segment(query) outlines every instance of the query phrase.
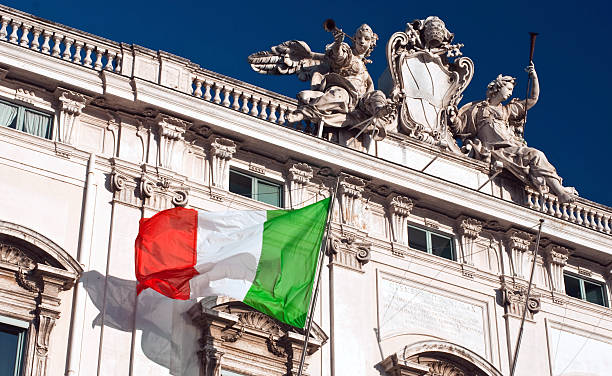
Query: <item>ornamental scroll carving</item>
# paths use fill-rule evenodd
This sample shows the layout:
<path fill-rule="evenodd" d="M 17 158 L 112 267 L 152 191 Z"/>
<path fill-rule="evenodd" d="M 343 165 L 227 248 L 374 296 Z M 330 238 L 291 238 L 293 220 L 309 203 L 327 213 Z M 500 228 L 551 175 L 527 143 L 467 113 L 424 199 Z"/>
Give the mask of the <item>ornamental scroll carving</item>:
<path fill-rule="evenodd" d="M 469 265 L 474 265 L 473 257 L 474 251 L 474 245 L 483 227 L 483 223 L 480 221 L 473 218 L 465 217 L 460 217 L 458 224 L 458 232 L 460 239 L 460 243 L 462 254 L 462 262 Z"/>
<path fill-rule="evenodd" d="M 414 206 L 413 200 L 405 196 L 395 195 L 390 198 L 387 205 L 390 219 L 390 223 L 393 239 L 395 242 L 406 245 L 408 243 L 407 228 L 407 219 L 411 212 Z"/>
<path fill-rule="evenodd" d="M 312 167 L 304 163 L 296 163 L 289 166 L 287 174 L 288 178 L 291 202 L 290 203 L 293 208 L 298 208 L 303 206 L 307 198 L 305 197 L 308 185 L 313 176 L 313 171 Z"/>
<path fill-rule="evenodd" d="M 340 237 L 333 235 L 330 236 L 330 247 L 328 247 L 328 252 L 332 257 L 334 263 L 356 271 L 363 272 L 363 266 L 370 261 L 371 243 L 362 240 L 354 234 L 346 233 Z"/>
<path fill-rule="evenodd" d="M 541 308 L 540 295 L 531 290 L 529 298 L 527 300 L 527 294 L 528 286 L 518 283 L 502 283 L 502 293 L 504 305 L 509 313 L 518 317 L 522 317 L 526 301 L 527 301 L 527 310 L 528 308 L 527 317 L 532 320 L 534 314 L 540 311 Z"/>
<path fill-rule="evenodd" d="M 533 239 L 532 235 L 528 233 L 514 229 L 511 229 L 506 232 L 505 240 L 507 249 L 509 254 L 513 270 L 513 275 L 520 278 L 525 279 L 525 264 L 528 260 L 525 254 L 529 252 L 529 249 Z"/>
<path fill-rule="evenodd" d="M 565 287 L 563 275 L 563 270 L 569 257 L 570 251 L 566 248 L 558 245 L 550 244 L 544 250 L 547 269 L 549 274 L 552 292 L 565 293 Z"/>
<path fill-rule="evenodd" d="M 473 62 L 468 57 L 460 57 L 463 44 L 452 44 L 454 34 L 450 33 L 441 19 L 432 15 L 423 20 L 416 20 L 408 24 L 405 31 L 393 34 L 387 44 L 387 56 L 390 74 L 393 84 L 390 94 L 392 98 L 402 98 L 399 113 L 399 131 L 423 142 L 440 146 L 445 149 L 460 153 L 460 150 L 448 129 L 449 112 L 459 104 L 462 94 L 472 79 L 474 72 Z"/>
<path fill-rule="evenodd" d="M 59 123 L 57 134 L 57 141 L 68 144 L 72 144 L 75 142 L 78 132 L 80 124 L 79 117 L 83 109 L 91 99 L 81 94 L 62 88 L 58 88 L 56 92 L 60 106 Z"/>

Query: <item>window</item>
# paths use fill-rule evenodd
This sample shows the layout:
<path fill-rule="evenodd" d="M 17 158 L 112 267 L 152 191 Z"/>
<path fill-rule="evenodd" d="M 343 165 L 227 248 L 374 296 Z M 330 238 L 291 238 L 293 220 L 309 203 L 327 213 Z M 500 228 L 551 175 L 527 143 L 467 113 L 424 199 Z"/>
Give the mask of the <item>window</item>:
<path fill-rule="evenodd" d="M 607 306 L 607 302 L 605 296 L 604 284 L 593 281 L 587 280 L 577 276 L 568 274 L 564 274 L 565 291 L 567 295 L 593 303 L 598 305 Z"/>
<path fill-rule="evenodd" d="M 0 317 L 0 375 L 17 376 L 21 375 L 25 346 L 28 323 L 22 321 L 4 317 Z"/>
<path fill-rule="evenodd" d="M 231 192 L 282 208 L 283 194 L 282 185 L 241 172 L 234 170 L 230 170 L 229 179 L 229 190 Z"/>
<path fill-rule="evenodd" d="M 408 239 L 410 247 L 431 254 L 451 260 L 455 260 L 452 237 L 450 237 L 441 235 L 424 229 L 408 226 Z"/>
<path fill-rule="evenodd" d="M 52 116 L 48 114 L 19 105 L 7 102 L 0 101 L 0 126 L 11 128 L 37 136 L 49 139 L 51 138 L 52 122 Z"/>

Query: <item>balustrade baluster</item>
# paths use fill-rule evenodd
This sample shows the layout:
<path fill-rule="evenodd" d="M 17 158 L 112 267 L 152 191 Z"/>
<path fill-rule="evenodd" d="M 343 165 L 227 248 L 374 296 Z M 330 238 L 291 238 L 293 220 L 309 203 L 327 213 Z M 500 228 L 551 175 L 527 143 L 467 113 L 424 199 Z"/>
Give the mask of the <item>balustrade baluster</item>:
<path fill-rule="evenodd" d="M 569 205 L 567 203 L 563 203 L 562 206 L 562 210 L 563 214 L 562 215 L 562 219 L 567 220 L 570 218 L 568 214 Z"/>
<path fill-rule="evenodd" d="M 43 42 L 41 50 L 41 52 L 45 54 L 49 54 L 50 52 L 50 41 L 52 34 L 50 31 L 45 30 L 42 32 L 43 38 Z"/>
<path fill-rule="evenodd" d="M 102 60 L 102 58 L 105 52 L 105 49 L 104 49 L 97 47 L 95 49 L 96 60 L 94 64 L 94 69 L 97 70 L 101 70 L 103 65 Z"/>
<path fill-rule="evenodd" d="M 543 194 L 540 196 L 541 204 L 541 212 L 545 214 L 549 213 L 548 212 L 548 204 L 549 198 L 548 194 Z"/>
<path fill-rule="evenodd" d="M 558 198 L 555 198 L 554 204 L 555 208 L 555 215 L 557 218 L 561 218 L 563 215 L 562 211 L 561 210 L 561 205 L 559 202 Z"/>
<path fill-rule="evenodd" d="M 63 38 L 63 36 L 59 34 L 54 34 L 53 38 L 54 44 L 51 52 L 51 56 L 59 58 L 61 57 L 61 50 L 60 45 L 61 41 Z"/>
<path fill-rule="evenodd" d="M 240 92 L 234 89 L 232 92 L 233 97 L 232 108 L 232 109 L 237 110 L 241 109 L 240 108 L 240 104 L 239 102 L 240 96 Z"/>
<path fill-rule="evenodd" d="M 121 62 L 122 64 L 122 55 L 121 53 L 117 53 L 117 54 L 114 60 L 115 60 L 115 67 L 114 72 L 120 74 L 122 71 L 122 67 Z"/>
<path fill-rule="evenodd" d="M 582 225 L 584 222 L 583 217 L 582 219 L 583 211 L 584 210 L 582 207 L 576 206 L 576 212 L 577 224 Z"/>
<path fill-rule="evenodd" d="M 27 26 L 24 24 L 21 25 L 22 35 L 20 41 L 20 46 L 24 47 L 28 47 L 30 42 L 28 36 L 31 26 Z"/>
<path fill-rule="evenodd" d="M 597 228 L 598 231 L 603 232 L 604 228 L 603 224 L 602 223 L 602 214 L 596 212 L 595 215 L 596 216 Z"/>
<path fill-rule="evenodd" d="M 608 234 L 610 234 L 612 230 L 611 225 L 611 221 L 612 217 L 608 216 L 604 216 L 603 218 L 604 228 L 604 232 Z"/>
<path fill-rule="evenodd" d="M 74 39 L 73 39 L 66 37 L 64 39 L 64 51 L 62 56 L 64 60 L 66 60 L 70 61 L 72 56 L 71 51 L 72 44 L 74 43 Z"/>
<path fill-rule="evenodd" d="M 34 26 L 32 30 L 33 34 L 31 45 L 30 47 L 32 50 L 39 51 L 40 44 L 39 41 L 40 34 L 42 33 L 42 29 L 38 27 Z"/>
<path fill-rule="evenodd" d="M 85 64 L 82 64 L 86 67 L 92 68 L 92 61 L 93 63 L 92 56 L 93 48 L 95 48 L 91 45 L 87 44 L 85 46 L 85 55 L 83 63 Z"/>
<path fill-rule="evenodd" d="M 222 90 L 224 98 L 223 97 L 222 105 L 225 107 L 229 107 L 231 103 L 229 97 L 230 99 L 230 95 L 231 89 L 230 89 L 225 86 L 224 86 Z"/>
<path fill-rule="evenodd" d="M 280 107 L 279 105 L 279 111 L 278 124 L 283 125 L 285 122 L 285 114 L 288 109 L 287 107 L 281 105 Z"/>
<path fill-rule="evenodd" d="M 196 77 L 194 78 L 195 88 L 193 95 L 196 97 L 201 98 L 203 93 L 202 91 L 202 87 L 203 81 L 200 79 Z"/>
<path fill-rule="evenodd" d="M 278 107 L 278 104 L 277 104 L 270 102 L 270 111 L 269 118 L 268 120 L 274 123 L 278 122 L 277 121 L 277 118 L 276 111 Z"/>
<path fill-rule="evenodd" d="M 209 101 L 210 101 L 212 97 L 211 94 L 211 88 L 212 84 L 210 81 L 206 80 L 204 82 L 204 89 L 205 87 L 204 93 L 204 97 L 203 95 L 204 100 Z"/>
<path fill-rule="evenodd" d="M 81 51 L 84 45 L 84 43 L 79 41 L 77 41 L 74 43 L 75 49 L 75 53 L 74 53 L 72 61 L 77 64 L 80 64 L 81 62 Z"/>
<path fill-rule="evenodd" d="M 249 108 L 248 104 L 250 96 L 248 94 L 244 93 L 242 93 L 241 96 L 242 100 L 242 104 L 241 111 L 246 114 L 247 113 L 249 113 Z"/>
<path fill-rule="evenodd" d="M 221 86 L 217 83 L 214 83 L 214 94 L 213 103 L 218 104 L 222 103 L 221 102 L 220 94 L 221 90 Z"/>
<path fill-rule="evenodd" d="M 268 116 L 267 111 L 267 107 L 268 103 L 264 100 L 260 100 L 261 108 L 259 116 L 260 119 L 266 120 Z"/>
<path fill-rule="evenodd" d="M 570 205 L 568 206 L 570 218 L 569 217 L 570 222 L 575 223 L 577 222 L 577 217 L 575 213 L 576 209 L 576 205 L 572 204 L 568 204 Z"/>
<path fill-rule="evenodd" d="M 6 40 L 7 34 L 8 36 L 7 27 L 11 19 L 5 16 L 2 16 L 0 22 L 1 22 L 0 31 L 0 39 L 2 40 Z"/>
<path fill-rule="evenodd" d="M 534 192 L 533 196 L 534 198 L 534 202 L 535 208 L 537 211 L 541 211 L 542 209 L 541 201 L 542 195 L 538 192 Z"/>
<path fill-rule="evenodd" d="M 104 70 L 114 71 L 113 63 L 116 55 L 117 55 L 117 53 L 113 51 L 108 50 L 106 53 L 107 61 L 106 65 L 104 66 Z"/>
<path fill-rule="evenodd" d="M 250 115 L 257 117 L 258 115 L 258 106 L 260 99 L 255 97 L 256 96 L 251 96 L 252 107 L 251 110 Z"/>
<path fill-rule="evenodd" d="M 533 192 L 529 189 L 527 188 L 525 189 L 526 193 L 526 203 L 529 208 L 532 209 L 534 208 L 533 199 Z"/>
<path fill-rule="evenodd" d="M 593 229 L 597 229 L 597 225 L 595 215 L 596 217 L 596 213 L 595 210 L 591 208 L 590 210 L 589 208 L 590 216 L 590 227 Z"/>
<path fill-rule="evenodd" d="M 18 21 L 13 20 L 10 24 L 12 29 L 11 36 L 10 34 L 9 41 L 10 43 L 17 44 L 18 38 L 18 31 L 20 24 Z"/>

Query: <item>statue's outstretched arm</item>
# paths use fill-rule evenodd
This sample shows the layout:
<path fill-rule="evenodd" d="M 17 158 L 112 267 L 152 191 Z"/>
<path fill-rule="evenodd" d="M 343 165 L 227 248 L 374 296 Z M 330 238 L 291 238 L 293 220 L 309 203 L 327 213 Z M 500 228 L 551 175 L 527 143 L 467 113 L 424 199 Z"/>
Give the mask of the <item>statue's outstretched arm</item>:
<path fill-rule="evenodd" d="M 538 101 L 539 95 L 540 90 L 538 77 L 534 66 L 532 62 L 526 69 L 532 81 L 532 86 L 531 93 L 530 97 L 526 101 L 527 110 L 535 105 Z"/>

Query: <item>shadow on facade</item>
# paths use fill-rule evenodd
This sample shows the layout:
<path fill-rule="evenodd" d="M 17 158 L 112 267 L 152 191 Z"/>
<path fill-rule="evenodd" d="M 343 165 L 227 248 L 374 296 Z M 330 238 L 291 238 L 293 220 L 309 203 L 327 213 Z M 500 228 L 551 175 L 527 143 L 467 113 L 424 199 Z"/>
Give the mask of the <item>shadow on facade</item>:
<path fill-rule="evenodd" d="M 187 314 L 187 310 L 193 305 L 195 301 L 180 301 L 167 298 L 150 289 L 145 290 L 139 295 L 136 303 L 136 281 L 127 280 L 111 276 L 106 277 L 96 271 L 89 271 L 82 274 L 81 281 L 89 297 L 99 312 L 92 322 L 91 326 L 109 327 L 120 331 L 132 333 L 134 328 L 135 339 L 133 372 L 151 370 L 150 360 L 169 371 L 171 375 L 198 375 L 197 347 L 199 336 L 199 330 L 191 321 Z"/>

